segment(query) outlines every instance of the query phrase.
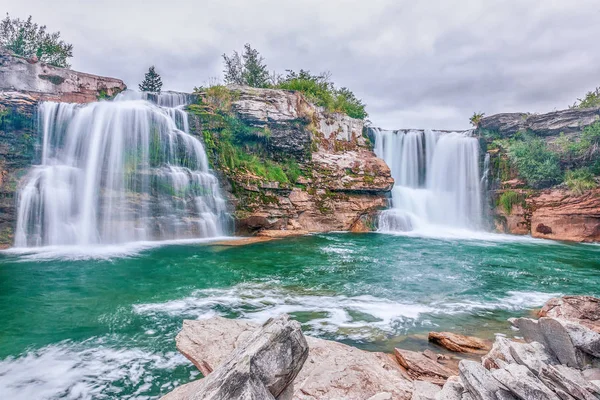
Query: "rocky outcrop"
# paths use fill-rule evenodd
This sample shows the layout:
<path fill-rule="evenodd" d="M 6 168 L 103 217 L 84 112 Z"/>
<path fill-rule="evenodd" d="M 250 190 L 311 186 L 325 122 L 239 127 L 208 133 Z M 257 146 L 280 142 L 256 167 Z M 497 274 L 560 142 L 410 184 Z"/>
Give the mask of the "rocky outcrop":
<path fill-rule="evenodd" d="M 305 337 L 309 348 L 308 357 L 293 383 L 293 390 L 286 399 L 318 400 L 335 399 L 411 399 L 414 388 L 413 384 L 392 357 L 384 353 L 368 352 L 339 343 L 310 337 Z M 184 321 L 183 330 L 177 335 L 177 348 L 201 370 L 203 374 L 209 377 L 221 368 L 225 361 L 231 359 L 229 355 L 236 351 L 247 342 L 258 326 L 248 322 L 217 317 L 206 320 L 192 321 Z M 163 398 L 170 400 L 189 399 L 202 388 L 204 378 L 179 387 Z"/>
<path fill-rule="evenodd" d="M 49 100 L 54 101 L 84 103 L 96 101 L 100 98 L 113 96 L 126 89 L 125 83 L 118 79 L 98 76 L 52 66 L 13 55 L 0 49 L 0 91 L 11 92 L 18 92 L 29 95 L 39 101 Z"/>
<path fill-rule="evenodd" d="M 238 233 L 247 234 L 265 230 L 294 230 L 316 232 L 344 230 L 361 231 L 372 230 L 376 213 L 387 206 L 387 194 L 393 186 L 393 180 L 386 164 L 373 153 L 368 138 L 363 135 L 363 121 L 340 114 L 329 113 L 307 101 L 300 92 L 232 86 L 227 88 L 226 100 L 215 100 L 209 91 L 200 94 L 202 108 L 190 107 L 192 130 L 204 136 L 214 168 L 220 172 L 233 205 Z M 233 168 L 221 159 L 223 149 L 216 145 L 212 151 L 209 143 L 219 141 L 223 130 L 247 129 L 254 132 L 250 142 L 237 145 L 253 154 L 269 165 L 284 167 L 291 163 L 296 164 L 300 174 L 290 179 L 273 180 L 243 168 Z M 233 127 L 230 115 L 236 119 Z M 227 119 L 221 116 L 228 113 Z"/>
<path fill-rule="evenodd" d="M 190 386 L 174 391 L 162 399 L 201 399 L 224 400 L 235 399 L 262 400 L 287 398 L 285 392 L 292 393 L 293 389 L 292 385 L 308 356 L 308 345 L 302 333 L 298 322 L 290 320 L 286 314 L 277 318 L 270 320 L 250 334 L 234 349 L 227 356 L 214 371 L 202 370 L 206 377 L 193 385 L 193 391 Z"/>
<path fill-rule="evenodd" d="M 595 242 L 600 241 L 600 189 L 590 190 L 582 194 L 577 194 L 565 189 L 550 189 L 537 191 L 523 191 L 523 204 L 515 204 L 509 212 L 500 207 L 496 208 L 496 227 L 500 232 L 515 234 L 531 234 L 533 237 L 576 242 Z"/>
<path fill-rule="evenodd" d="M 549 299 L 539 312 L 539 317 L 547 317 L 558 318 L 573 322 L 578 323 L 596 332 L 600 333 L 600 299 L 589 296 L 566 296 L 562 297 Z"/>
<path fill-rule="evenodd" d="M 478 128 L 479 132 L 485 131 L 497 133 L 500 137 L 508 137 L 519 131 L 529 131 L 541 136 L 555 136 L 561 133 L 567 134 L 580 132 L 582 128 L 595 122 L 600 120 L 600 108 L 583 109 L 575 108 L 563 110 L 542 114 L 514 113 L 502 113 L 482 118 Z"/>
<path fill-rule="evenodd" d="M 482 359 L 482 364 L 472 361 L 464 360 L 459 363 L 459 377 L 448 379 L 441 391 L 436 395 L 438 400 L 480 399 L 484 400 L 513 399 L 541 399 L 556 400 L 587 399 L 592 400 L 600 397 L 600 386 L 598 365 L 600 361 L 600 334 L 581 325 L 563 319 L 543 317 L 538 321 L 525 318 L 515 319 L 511 321 L 527 343 L 512 341 L 498 335 L 491 351 Z M 587 303 L 590 301 L 579 299 Z"/>

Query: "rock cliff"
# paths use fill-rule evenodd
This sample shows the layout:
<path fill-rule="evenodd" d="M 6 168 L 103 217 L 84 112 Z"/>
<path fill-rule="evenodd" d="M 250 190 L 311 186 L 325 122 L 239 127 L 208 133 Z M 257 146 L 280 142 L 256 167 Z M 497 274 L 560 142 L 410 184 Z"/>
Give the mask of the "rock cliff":
<path fill-rule="evenodd" d="M 52 66 L 13 55 L 0 48 L 0 91 L 9 92 L 18 92 L 29 95 L 39 101 L 45 100 L 52 101 L 83 103 L 95 101 L 103 97 L 111 97 L 126 89 L 125 83 L 118 79 L 98 76 Z"/>
<path fill-rule="evenodd" d="M 262 230 L 291 230 L 315 232 L 342 230 L 365 231 L 372 229 L 375 213 L 387 206 L 387 194 L 393 186 L 393 180 L 386 164 L 373 153 L 367 137 L 363 135 L 363 121 L 340 114 L 330 114 L 308 102 L 300 92 L 238 87 L 223 88 L 218 95 L 210 90 L 200 93 L 200 103 L 189 107 L 192 129 L 204 138 L 213 167 L 221 173 L 232 203 L 239 233 L 247 234 Z"/>
<path fill-rule="evenodd" d="M 561 146 L 559 142 L 566 139 L 572 143 L 578 143 L 585 128 L 600 121 L 600 107 L 589 109 L 571 109 L 542 114 L 526 114 L 522 113 L 500 114 L 483 118 L 477 131 L 490 146 L 490 173 L 491 205 L 497 230 L 504 233 L 517 234 L 530 234 L 534 237 L 579 242 L 593 242 L 600 241 L 600 189 L 571 190 L 564 184 L 545 189 L 532 189 L 520 178 L 518 168 L 510 163 L 505 149 L 494 144 L 496 139 L 509 139 L 520 133 L 526 132 L 530 136 L 543 138 L 551 150 L 558 151 L 560 156 Z M 576 163 L 571 159 L 560 159 L 562 169 L 580 168 L 593 163 L 595 156 L 588 157 Z M 501 205 L 500 197 L 510 191 L 516 200 L 511 206 Z"/>

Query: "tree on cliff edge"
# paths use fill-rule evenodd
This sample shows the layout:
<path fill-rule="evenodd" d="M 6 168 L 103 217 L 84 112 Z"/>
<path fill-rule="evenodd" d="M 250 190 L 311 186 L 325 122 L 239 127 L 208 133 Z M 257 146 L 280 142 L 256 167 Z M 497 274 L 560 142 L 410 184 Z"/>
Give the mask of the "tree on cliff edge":
<path fill-rule="evenodd" d="M 30 15 L 27 20 L 22 20 L 18 18 L 11 18 L 7 12 L 6 18 L 0 21 L 0 45 L 20 56 L 30 58 L 36 57 L 39 61 L 58 67 L 69 68 L 70 66 L 67 62 L 68 58 L 72 57 L 73 46 L 60 39 L 60 32 L 48 33 L 45 25 L 40 26 L 32 22 L 32 18 Z"/>
<path fill-rule="evenodd" d="M 241 57 L 235 50 L 230 57 L 223 53 L 224 67 L 224 79 L 227 84 L 235 84 L 261 88 L 268 87 L 270 82 L 270 76 L 263 58 L 257 50 L 252 48 L 250 44 L 244 45 L 244 51 Z"/>
<path fill-rule="evenodd" d="M 160 76 L 155 70 L 155 66 L 151 66 L 145 76 L 144 80 L 139 85 L 139 91 L 160 93 L 162 88 L 162 81 Z"/>

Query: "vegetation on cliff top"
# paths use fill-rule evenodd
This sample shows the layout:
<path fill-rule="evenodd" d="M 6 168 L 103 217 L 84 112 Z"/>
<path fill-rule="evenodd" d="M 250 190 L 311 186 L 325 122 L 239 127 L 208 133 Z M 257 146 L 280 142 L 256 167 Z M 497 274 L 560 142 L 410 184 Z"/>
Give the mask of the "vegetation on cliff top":
<path fill-rule="evenodd" d="M 22 20 L 18 18 L 11 18 L 7 12 L 6 18 L 0 21 L 0 45 L 20 56 L 30 58 L 36 57 L 40 61 L 58 67 L 69 68 L 68 59 L 73 56 L 73 45 L 65 42 L 60 39 L 60 32 L 48 33 L 45 25 L 39 25 L 33 22 L 30 15 L 27 20 Z"/>
<path fill-rule="evenodd" d="M 600 87 L 598 87 L 594 90 L 587 92 L 583 99 L 578 99 L 570 108 L 589 108 L 600 107 Z"/>
<path fill-rule="evenodd" d="M 307 99 L 316 105 L 324 108 L 330 112 L 343 113 L 353 118 L 364 119 L 368 117 L 364 104 L 352 91 L 345 87 L 337 88 L 331 80 L 331 73 L 322 73 L 318 75 L 311 74 L 310 71 L 302 69 L 298 72 L 287 70 L 285 76 L 274 72 L 270 75 L 264 59 L 256 49 L 252 48 L 250 44 L 245 44 L 242 56 L 236 50 L 229 56 L 223 53 L 224 69 L 224 80 L 226 84 L 234 84 L 262 88 L 273 88 L 298 91 L 303 93 Z"/>

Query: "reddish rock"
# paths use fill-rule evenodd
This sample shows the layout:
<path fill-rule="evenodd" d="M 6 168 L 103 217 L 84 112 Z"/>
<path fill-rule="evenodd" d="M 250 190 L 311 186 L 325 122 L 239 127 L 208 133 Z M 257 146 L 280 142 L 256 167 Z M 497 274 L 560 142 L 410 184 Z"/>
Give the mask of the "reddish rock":
<path fill-rule="evenodd" d="M 423 353 L 395 348 L 395 355 L 398 362 L 402 367 L 406 369 L 409 376 L 413 379 L 427 381 L 439 385 L 443 385 L 448 378 L 458 374 L 458 369 L 457 364 L 453 366 L 444 365 L 435 360 L 433 360 Z"/>
<path fill-rule="evenodd" d="M 428 337 L 429 341 L 445 348 L 451 351 L 463 353 L 475 353 L 489 350 L 490 348 L 483 340 L 473 337 L 466 336 L 449 332 L 430 332 Z"/>
<path fill-rule="evenodd" d="M 558 298 L 553 298 L 547 301 L 543 307 L 539 312 L 539 317 L 544 317 L 559 318 L 578 323 L 590 329 L 600 333 L 600 299 L 589 296 L 565 296 Z"/>

